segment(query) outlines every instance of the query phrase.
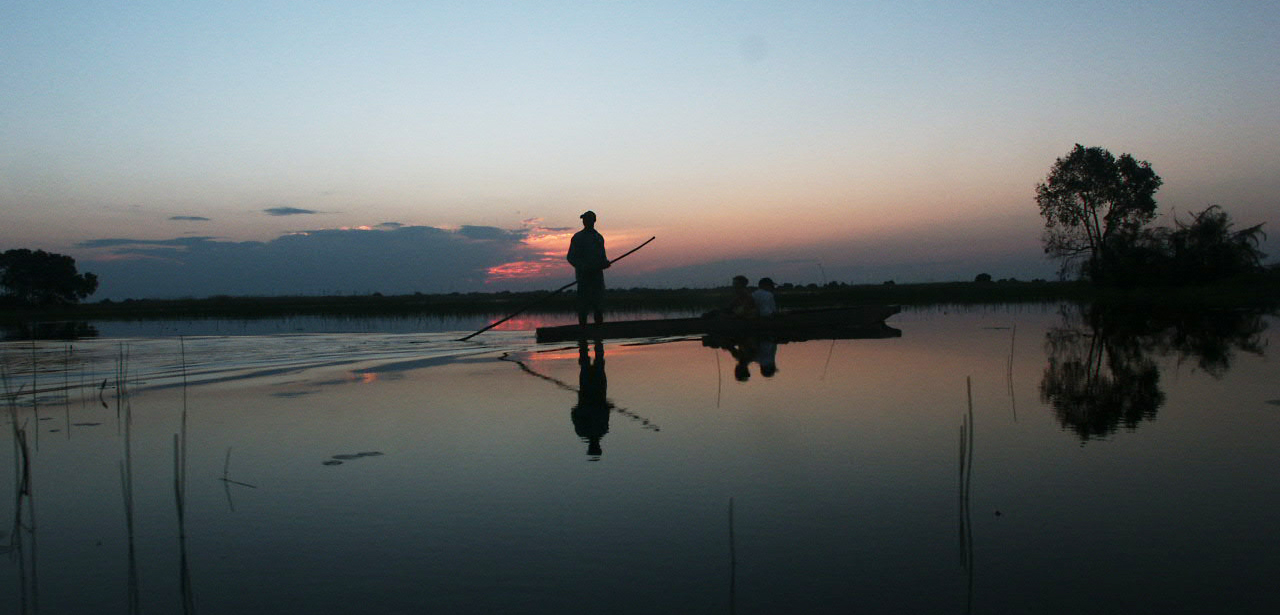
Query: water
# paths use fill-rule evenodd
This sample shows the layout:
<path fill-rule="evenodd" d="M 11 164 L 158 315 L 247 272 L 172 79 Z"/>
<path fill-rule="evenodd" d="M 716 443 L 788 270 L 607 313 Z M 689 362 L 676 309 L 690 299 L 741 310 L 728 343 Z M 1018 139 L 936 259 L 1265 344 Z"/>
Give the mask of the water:
<path fill-rule="evenodd" d="M 802 342 L 777 346 L 775 375 L 762 375 L 759 344 L 732 354 L 694 340 L 590 346 L 536 345 L 530 331 L 495 331 L 460 344 L 458 331 L 120 337 L 2 344 L 14 416 L 22 434 L 0 439 L 0 458 L 13 460 L 0 485 L 11 496 L 0 503 L 0 603 L 11 612 L 385 613 L 414 612 L 554 613 L 585 610 L 616 613 L 937 612 L 1275 612 L 1280 606 L 1280 533 L 1274 529 L 1280 486 L 1269 478 L 1280 459 L 1280 390 L 1270 349 L 1276 318 L 1240 313 L 1190 316 L 1143 312 L 990 306 L 974 309 L 907 311 L 891 319 L 901 338 Z"/>

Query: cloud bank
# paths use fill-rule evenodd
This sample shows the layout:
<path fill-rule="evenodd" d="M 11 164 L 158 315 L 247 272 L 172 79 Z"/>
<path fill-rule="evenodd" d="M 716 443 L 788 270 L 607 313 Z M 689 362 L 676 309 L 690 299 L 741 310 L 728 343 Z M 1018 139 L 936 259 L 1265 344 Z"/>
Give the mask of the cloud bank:
<path fill-rule="evenodd" d="M 535 219 L 514 230 L 488 226 L 464 226 L 452 229 L 384 222 L 371 227 L 318 230 L 287 234 L 268 241 L 229 241 L 206 235 L 163 239 L 99 238 L 77 244 L 92 254 L 81 259 L 81 269 L 99 275 L 100 289 L 93 299 L 204 297 L 214 295 L 248 295 L 387 294 L 552 289 L 574 279 L 563 257 L 570 229 L 544 227 Z M 755 280 L 766 275 L 781 283 L 844 282 L 848 283 L 915 282 L 971 280 L 979 273 L 1023 279 L 1052 278 L 1055 266 L 1044 258 L 1034 239 L 1004 246 L 993 237 L 998 231 L 976 223 L 976 228 L 957 228 L 794 247 L 785 251 L 662 266 L 663 256 L 680 248 L 659 244 L 606 274 L 610 288 L 646 287 L 665 288 L 720 286 L 739 273 Z M 614 245 L 614 256 L 630 246 Z M 970 245 L 987 245 L 986 251 L 970 249 Z"/>
<path fill-rule="evenodd" d="M 220 241 L 212 237 L 188 237 L 160 240 L 105 238 L 82 242 L 78 247 L 100 251 L 95 258 L 85 259 L 82 269 L 99 274 L 100 288 L 94 299 L 202 297 L 216 295 L 263 295 L 442 292 L 485 289 L 486 272 L 492 267 L 527 257 L 525 231 L 475 226 L 455 230 L 385 223 L 373 229 L 333 229 L 291 233 L 266 242 Z"/>
<path fill-rule="evenodd" d="M 321 213 L 317 211 L 293 207 L 288 207 L 283 206 L 264 209 L 263 212 L 270 216 L 310 215 Z"/>

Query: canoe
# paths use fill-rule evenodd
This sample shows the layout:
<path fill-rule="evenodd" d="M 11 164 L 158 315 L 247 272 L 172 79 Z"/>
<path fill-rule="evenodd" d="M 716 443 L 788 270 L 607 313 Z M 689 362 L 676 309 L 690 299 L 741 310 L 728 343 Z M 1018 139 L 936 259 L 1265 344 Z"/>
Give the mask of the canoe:
<path fill-rule="evenodd" d="M 899 306 L 873 305 L 782 312 L 774 316 L 751 319 L 742 319 L 722 317 L 701 317 L 616 321 L 592 324 L 582 327 L 577 324 L 536 328 L 536 340 L 540 343 L 569 341 L 581 339 L 612 339 L 712 334 L 729 336 L 756 335 L 789 336 L 797 339 L 850 339 L 860 337 L 894 337 L 901 333 L 884 324 L 885 319 L 899 312 Z"/>

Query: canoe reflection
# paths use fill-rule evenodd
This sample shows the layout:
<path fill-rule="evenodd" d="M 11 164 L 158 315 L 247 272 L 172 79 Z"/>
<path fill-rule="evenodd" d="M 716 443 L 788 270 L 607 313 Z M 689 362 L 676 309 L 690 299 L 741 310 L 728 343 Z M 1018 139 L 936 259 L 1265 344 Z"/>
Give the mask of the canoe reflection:
<path fill-rule="evenodd" d="M 598 340 L 594 343 L 595 358 L 592 358 L 586 341 L 582 339 L 579 343 L 579 385 L 577 393 L 577 403 L 571 410 L 571 417 L 575 433 L 587 443 L 587 454 L 597 461 L 603 453 L 601 441 L 608 432 L 610 414 L 615 405 L 607 399 L 607 381 L 603 343 Z"/>
<path fill-rule="evenodd" d="M 756 363 L 761 377 L 772 378 L 778 371 L 777 359 L 778 345 L 787 343 L 820 340 L 878 339 L 901 337 L 902 331 L 878 322 L 872 326 L 834 328 L 824 329 L 820 328 L 762 335 L 706 335 L 701 338 L 702 346 L 725 350 L 735 359 L 734 378 L 741 382 L 749 381 L 751 374 L 750 364 Z"/>

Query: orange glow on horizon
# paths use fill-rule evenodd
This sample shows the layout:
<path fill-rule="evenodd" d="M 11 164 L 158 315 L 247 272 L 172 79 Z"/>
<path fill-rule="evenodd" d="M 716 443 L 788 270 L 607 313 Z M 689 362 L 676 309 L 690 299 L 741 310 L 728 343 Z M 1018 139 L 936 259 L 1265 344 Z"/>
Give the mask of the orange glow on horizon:
<path fill-rule="evenodd" d="M 543 259 L 536 261 L 514 261 L 491 267 L 486 272 L 485 284 L 503 281 L 533 279 L 547 277 L 553 271 L 560 272 L 568 267 L 565 263 L 553 262 L 549 259 Z"/>
<path fill-rule="evenodd" d="M 519 280 L 532 280 L 566 275 L 570 270 L 565 258 L 573 235 L 578 230 L 550 229 L 541 226 L 539 219 L 524 221 L 529 230 L 522 242 L 526 254 L 524 258 L 497 265 L 486 269 L 485 283 Z M 606 234 L 606 244 L 609 248 L 609 253 L 619 255 L 639 244 L 640 240 L 635 239 L 644 233 L 630 231 L 623 231 Z M 618 251 L 621 242 L 623 252 Z"/>

